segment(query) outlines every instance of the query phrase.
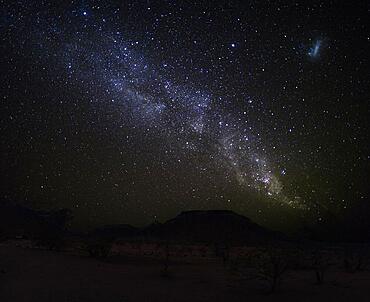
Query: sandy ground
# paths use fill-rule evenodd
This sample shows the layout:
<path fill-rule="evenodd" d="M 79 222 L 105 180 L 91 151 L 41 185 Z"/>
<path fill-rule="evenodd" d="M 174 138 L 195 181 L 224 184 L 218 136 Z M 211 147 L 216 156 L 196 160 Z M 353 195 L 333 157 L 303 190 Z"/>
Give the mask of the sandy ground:
<path fill-rule="evenodd" d="M 6 245 L 0 245 L 0 302 L 32 301 L 43 302 L 78 302 L 87 301 L 91 302 L 100 301 L 115 302 L 138 301 L 280 301 L 370 301 L 370 272 L 347 273 L 343 272 L 328 272 L 326 276 L 326 284 L 319 286 L 315 284 L 313 272 L 297 271 L 287 273 L 280 290 L 272 294 L 266 294 L 266 284 L 260 280 L 244 281 L 232 275 L 224 266 L 220 260 L 191 263 L 177 262 L 170 267 L 171 275 L 168 279 L 161 276 L 162 265 L 156 261 L 148 259 L 127 259 L 120 257 L 114 257 L 106 261 L 100 261 L 90 258 L 43 250 L 34 250 Z"/>

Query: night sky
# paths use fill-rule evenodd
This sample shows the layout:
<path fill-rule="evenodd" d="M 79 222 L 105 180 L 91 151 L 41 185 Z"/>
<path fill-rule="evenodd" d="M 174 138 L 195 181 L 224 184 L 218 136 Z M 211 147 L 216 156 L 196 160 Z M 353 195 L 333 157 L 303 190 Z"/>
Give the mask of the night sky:
<path fill-rule="evenodd" d="M 1 67 L 1 200 L 15 202 L 38 209 L 69 208 L 73 210 L 75 226 L 84 228 L 103 224 L 126 223 L 141 225 L 170 218 L 184 210 L 199 209 L 229 209 L 247 216 L 263 225 L 281 228 L 293 228 L 348 216 L 368 201 L 369 154 L 367 120 L 369 113 L 369 56 L 370 52 L 369 5 L 366 1 L 312 1 L 308 3 L 289 1 L 51 1 L 0 1 Z"/>

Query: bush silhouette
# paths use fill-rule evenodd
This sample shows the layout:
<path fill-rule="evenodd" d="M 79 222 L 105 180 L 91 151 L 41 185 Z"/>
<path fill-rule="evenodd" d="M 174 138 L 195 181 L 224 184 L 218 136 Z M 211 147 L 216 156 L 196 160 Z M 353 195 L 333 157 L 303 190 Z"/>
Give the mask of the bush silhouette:
<path fill-rule="evenodd" d="M 312 259 L 312 267 L 315 273 L 316 281 L 318 285 L 320 285 L 324 283 L 324 279 L 325 273 L 329 265 L 328 259 L 324 251 L 320 250 L 316 250 L 313 252 Z"/>
<path fill-rule="evenodd" d="M 110 240 L 97 240 L 99 241 L 91 242 L 87 245 L 87 250 L 90 256 L 97 259 L 104 259 L 108 257 L 110 253 L 112 245 L 112 241 Z"/>
<path fill-rule="evenodd" d="M 258 274 L 260 278 L 266 280 L 269 284 L 270 287 L 268 292 L 272 293 L 276 291 L 280 286 L 284 275 L 288 269 L 289 257 L 287 251 L 276 249 L 267 249 L 260 253 L 255 260 L 258 270 Z"/>
<path fill-rule="evenodd" d="M 237 260 L 229 260 L 229 268 L 240 277 L 245 280 L 252 280 L 259 279 L 268 283 L 268 292 L 272 293 L 279 289 L 284 276 L 288 270 L 291 260 L 293 256 L 293 252 L 288 250 L 275 248 L 261 248 L 250 253 L 247 257 Z"/>

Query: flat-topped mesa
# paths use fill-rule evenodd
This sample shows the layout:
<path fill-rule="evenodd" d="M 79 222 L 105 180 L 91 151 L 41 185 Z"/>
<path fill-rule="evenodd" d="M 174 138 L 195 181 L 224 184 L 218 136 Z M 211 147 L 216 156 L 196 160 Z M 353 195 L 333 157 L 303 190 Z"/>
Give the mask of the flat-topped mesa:
<path fill-rule="evenodd" d="M 193 211 L 184 211 L 174 218 L 169 220 L 158 227 L 152 234 L 162 239 L 173 240 L 201 242 L 220 242 L 233 244 L 240 243 L 257 243 L 272 240 L 279 235 L 266 229 L 256 224 L 246 217 L 229 210 L 195 210 Z"/>

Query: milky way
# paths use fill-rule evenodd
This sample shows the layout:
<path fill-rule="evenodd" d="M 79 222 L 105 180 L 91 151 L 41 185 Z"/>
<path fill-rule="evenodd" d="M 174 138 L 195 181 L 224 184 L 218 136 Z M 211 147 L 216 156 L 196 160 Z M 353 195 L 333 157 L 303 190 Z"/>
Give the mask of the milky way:
<path fill-rule="evenodd" d="M 344 80 L 335 76 L 338 69 L 346 68 L 342 54 L 336 50 L 342 43 L 334 37 L 329 40 L 317 39 L 317 27 L 310 28 L 310 16 L 291 27 L 292 21 L 285 21 L 278 27 L 281 7 L 269 6 L 264 15 L 255 5 L 246 6 L 229 13 L 222 3 L 185 5 L 176 2 L 123 4 L 110 2 L 103 6 L 91 1 L 77 2 L 59 7 L 31 1 L 7 6 L 2 15 L 2 31 L 5 35 L 6 61 L 12 72 L 5 96 L 5 114 L 11 128 L 15 122 L 25 145 L 21 147 L 8 141 L 6 154 L 37 154 L 36 167 L 25 165 L 20 171 L 24 183 L 8 185 L 12 188 L 2 196 L 9 199 L 19 196 L 29 204 L 50 207 L 54 204 L 72 207 L 78 213 L 89 213 L 89 220 L 107 221 L 120 212 L 128 221 L 149 221 L 158 216 L 165 217 L 182 209 L 224 207 L 247 213 L 253 208 L 260 216 L 267 209 L 294 211 L 294 216 L 311 215 L 320 220 L 329 208 L 346 209 L 352 198 L 365 199 L 364 191 L 354 185 L 353 176 L 362 173 L 355 169 L 368 159 L 361 145 L 348 150 L 348 143 L 363 143 L 363 126 L 357 105 L 350 101 L 356 91 L 359 100 L 363 94 L 361 78 L 355 85 L 355 72 L 347 71 L 348 86 L 341 91 L 335 90 Z M 331 35 L 323 20 L 328 16 L 323 13 L 319 35 Z M 297 6 L 297 19 L 306 8 Z M 259 18 L 263 15 L 269 23 L 262 24 Z M 43 154 L 45 146 L 54 153 Z M 341 192 L 344 184 L 349 192 Z"/>
<path fill-rule="evenodd" d="M 209 92 L 197 89 L 190 85 L 178 85 L 162 74 L 161 69 L 165 68 L 164 64 L 159 67 L 147 62 L 144 56 L 131 48 L 140 42 L 127 42 L 120 32 L 104 31 L 102 26 L 96 25 L 94 32 L 86 31 L 68 36 L 60 28 L 55 37 L 62 36 L 61 40 L 52 40 L 60 45 L 56 54 L 51 51 L 52 47 L 46 39 L 41 44 L 40 53 L 46 54 L 44 64 L 56 58 L 55 65 L 69 75 L 67 80 L 90 92 L 97 86 L 99 96 L 96 100 L 99 106 L 104 106 L 106 102 L 114 102 L 114 110 L 119 111 L 120 120 L 111 121 L 120 127 L 125 126 L 125 121 L 131 120 L 134 128 L 140 128 L 145 136 L 145 129 L 154 129 L 159 133 L 170 133 L 165 139 L 175 142 L 186 152 L 196 153 L 200 149 L 206 148 L 215 161 L 215 165 L 228 167 L 234 175 L 240 186 L 257 190 L 266 195 L 269 201 L 281 203 L 294 207 L 305 208 L 304 201 L 298 203 L 294 201 L 297 197 L 287 197 L 284 193 L 284 189 L 279 176 L 264 157 L 258 151 L 255 132 L 247 112 L 243 111 L 243 116 L 237 118 L 233 116 L 224 116 L 216 98 Z M 35 42 L 40 43 L 40 37 Z"/>

